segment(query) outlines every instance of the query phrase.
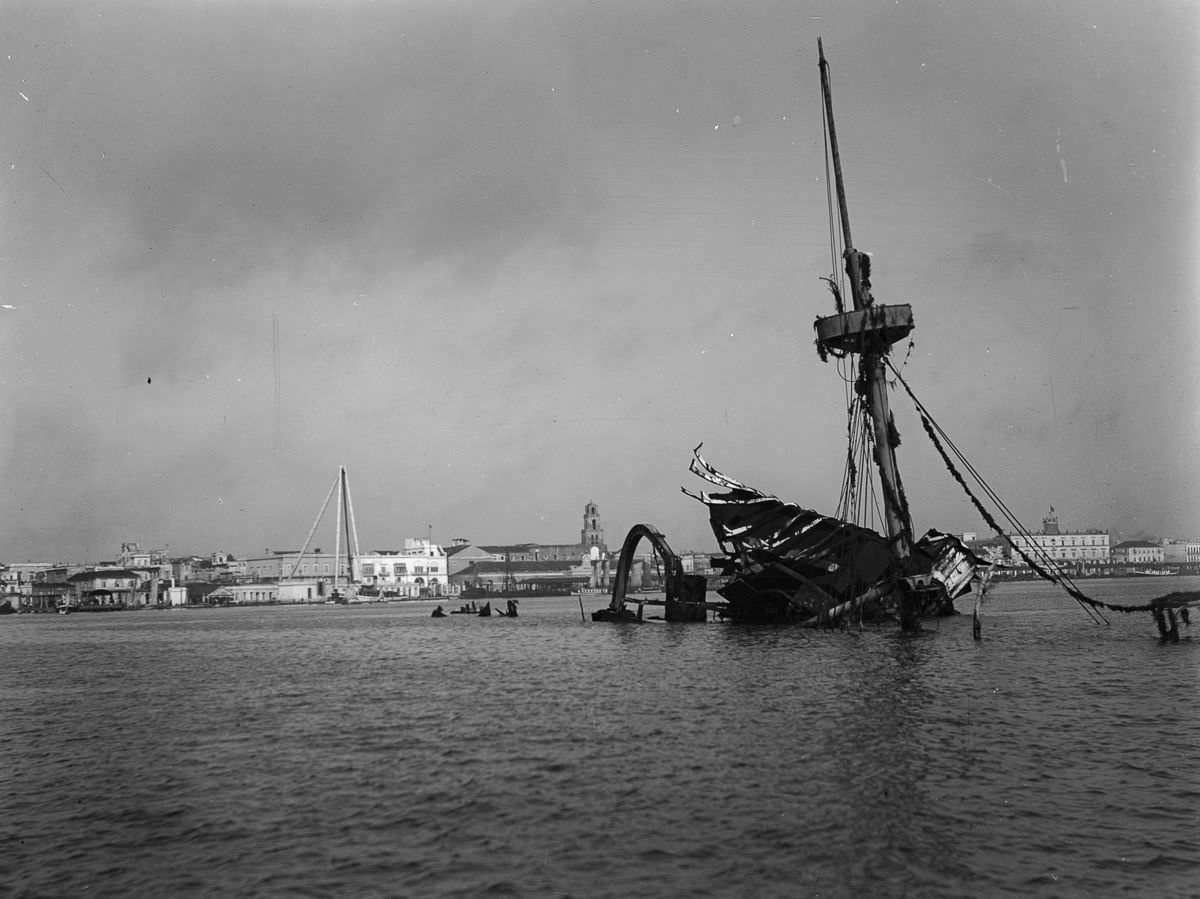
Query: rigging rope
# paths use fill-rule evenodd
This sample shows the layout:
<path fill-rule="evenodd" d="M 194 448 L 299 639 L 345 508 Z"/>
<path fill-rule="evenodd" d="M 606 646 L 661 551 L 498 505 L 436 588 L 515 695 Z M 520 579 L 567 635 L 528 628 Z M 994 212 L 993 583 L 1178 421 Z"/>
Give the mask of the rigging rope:
<path fill-rule="evenodd" d="M 888 359 L 889 366 L 916 406 L 923 426 L 951 475 L 955 478 L 988 525 L 1025 561 L 1036 574 L 1050 582 L 1058 584 L 1091 615 L 1095 612 L 1104 623 L 1109 623 L 1095 607 L 1106 605 L 1083 594 L 1069 579 L 1059 574 L 1052 574 L 1036 561 L 1001 528 L 989 511 L 972 491 L 950 458 L 938 437 L 939 431 L 953 449 L 956 456 L 964 463 L 975 479 L 993 501 L 998 501 L 998 496 L 969 463 L 941 428 L 933 420 L 925 406 L 918 400 L 908 384 Z M 1010 524 L 1018 524 L 1018 529 L 1024 537 L 1032 538 L 1028 530 L 1021 526 L 1001 503 Z M 1036 551 L 1053 567 L 1052 561 L 1044 551 L 1039 546 Z M 1030 544 L 1036 547 L 1036 541 L 1030 540 Z"/>
<path fill-rule="evenodd" d="M 1076 587 L 1069 577 L 1057 572 L 1048 571 L 1032 558 L 1003 531 L 990 513 L 970 489 L 950 458 L 938 437 L 940 433 L 977 482 L 994 502 L 1004 511 L 1006 518 L 1028 537 L 1033 536 L 1019 524 L 994 491 L 936 423 L 907 383 L 889 360 L 885 360 L 915 405 L 923 426 L 950 473 L 961 486 L 989 526 L 1041 577 L 1060 586 L 1090 614 L 1095 613 L 1105 624 L 1109 623 L 1100 610 L 1128 613 L 1149 611 L 1158 615 L 1165 608 L 1200 606 L 1200 597 L 1196 594 L 1172 594 L 1167 597 L 1160 597 L 1145 604 L 1131 606 L 1108 603 L 1089 597 Z M 1041 547 L 1037 547 L 1038 554 L 1053 567 L 1052 561 Z"/>

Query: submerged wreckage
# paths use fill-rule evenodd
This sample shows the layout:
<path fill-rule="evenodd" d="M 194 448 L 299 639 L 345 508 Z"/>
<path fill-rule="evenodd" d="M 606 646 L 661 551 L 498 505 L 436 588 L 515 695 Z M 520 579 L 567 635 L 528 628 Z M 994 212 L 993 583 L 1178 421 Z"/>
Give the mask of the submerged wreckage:
<path fill-rule="evenodd" d="M 634 553 L 642 540 L 648 540 L 664 563 L 665 616 L 668 621 L 705 621 L 710 613 L 738 622 L 793 623 L 808 627 L 837 626 L 851 620 L 898 620 L 903 629 L 917 629 L 922 618 L 954 613 L 953 601 L 974 589 L 976 598 L 975 637 L 979 637 L 978 610 L 990 567 L 955 537 L 932 530 L 916 539 L 895 453 L 900 441 L 889 406 L 889 379 L 902 386 L 915 403 L 922 425 L 951 473 L 998 536 L 1028 534 L 930 416 L 888 357 L 892 346 L 908 338 L 915 325 L 909 304 L 880 304 L 872 296 L 869 255 L 856 249 L 852 239 L 832 105 L 828 63 L 818 42 L 828 169 L 833 164 L 837 205 L 830 202 L 831 249 L 841 240 L 844 275 L 827 277 L 836 313 L 815 319 L 816 349 L 822 361 L 835 360 L 845 381 L 853 385 L 847 409 L 849 444 L 838 512 L 832 517 L 771 496 L 719 472 L 695 450 L 690 471 L 721 492 L 684 492 L 705 504 L 722 555 L 712 560 L 726 581 L 718 592 L 723 601 L 707 601 L 705 577 L 686 574 L 662 534 L 648 524 L 635 525 L 621 549 L 610 606 L 592 613 L 595 621 L 640 621 L 643 600 L 636 602 L 626 595 Z M 1164 639 L 1178 639 L 1178 620 L 1187 621 L 1187 607 L 1200 603 L 1200 594 L 1171 594 L 1144 606 L 1124 607 L 1096 601 L 1081 593 L 1049 558 L 1035 558 L 1010 540 L 1009 545 L 1040 575 L 1059 584 L 1099 621 L 1104 610 L 1152 612 Z M 960 465 L 1002 512 L 1010 530 L 1003 530 L 960 471 Z M 870 528 L 878 511 L 885 533 Z"/>

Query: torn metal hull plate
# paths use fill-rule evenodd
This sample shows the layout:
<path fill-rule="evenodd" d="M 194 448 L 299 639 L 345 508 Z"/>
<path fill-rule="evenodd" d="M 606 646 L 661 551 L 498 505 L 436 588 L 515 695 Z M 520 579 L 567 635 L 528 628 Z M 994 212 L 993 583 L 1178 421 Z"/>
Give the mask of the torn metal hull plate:
<path fill-rule="evenodd" d="M 894 554 L 887 539 L 875 531 L 772 497 L 716 471 L 696 450 L 689 470 L 725 492 L 690 494 L 708 507 L 712 530 L 724 554 L 712 560 L 727 581 L 718 592 L 729 602 L 723 615 L 737 621 L 832 623 L 853 613 L 866 617 L 889 617 L 900 594 L 919 597 L 922 615 L 946 614 L 953 610 L 952 600 L 968 590 L 982 562 L 955 538 L 932 530 L 914 545 L 912 554 L 901 561 Z"/>

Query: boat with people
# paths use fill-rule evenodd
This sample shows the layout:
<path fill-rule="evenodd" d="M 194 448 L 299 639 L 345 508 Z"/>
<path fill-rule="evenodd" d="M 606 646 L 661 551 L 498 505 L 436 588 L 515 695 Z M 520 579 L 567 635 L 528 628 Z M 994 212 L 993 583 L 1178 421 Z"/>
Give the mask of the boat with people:
<path fill-rule="evenodd" d="M 453 615 L 473 615 L 479 617 L 518 617 L 517 607 L 520 600 L 510 599 L 506 602 L 505 610 L 493 609 L 490 600 L 478 606 L 474 601 L 462 604 L 458 609 L 451 609 L 448 614 Z M 445 617 L 446 613 L 440 605 L 432 612 L 432 617 Z"/>
<path fill-rule="evenodd" d="M 808 627 L 840 626 L 852 621 L 897 621 L 903 630 L 916 630 L 927 617 L 955 614 L 954 600 L 975 593 L 975 638 L 980 637 L 979 610 L 989 583 L 990 564 L 953 535 L 932 529 L 917 538 L 897 457 L 900 435 L 891 408 L 891 391 L 899 387 L 911 399 L 922 426 L 946 468 L 987 523 L 1037 575 L 1060 585 L 1096 620 L 1105 621 L 1104 610 L 1153 611 L 1164 640 L 1177 635 L 1178 610 L 1200 602 L 1200 594 L 1173 594 L 1149 604 L 1125 607 L 1088 598 L 1031 538 L 1016 543 L 1010 534 L 1030 538 L 1030 530 L 1021 524 L 918 398 L 902 372 L 912 353 L 913 311 L 908 303 L 880 303 L 871 278 L 871 255 L 857 247 L 852 237 L 844 176 L 834 118 L 829 66 L 818 38 L 831 262 L 831 274 L 821 277 L 832 295 L 833 313 L 815 317 L 815 346 L 820 362 L 835 365 L 847 402 L 845 464 L 836 511 L 829 515 L 764 492 L 717 470 L 695 447 L 689 470 L 706 483 L 706 490 L 683 492 L 705 505 L 721 554 L 711 559 L 725 583 L 716 590 L 722 601 L 708 601 L 704 577 L 685 573 L 662 534 L 648 524 L 634 525 L 622 546 L 609 606 L 594 613 L 593 620 L 643 621 L 642 606 L 655 601 L 628 597 L 630 568 L 641 541 L 649 540 L 664 564 L 666 621 L 704 621 L 710 613 L 733 622 L 790 623 Z M 908 340 L 908 351 L 899 365 L 890 357 L 893 349 Z"/>

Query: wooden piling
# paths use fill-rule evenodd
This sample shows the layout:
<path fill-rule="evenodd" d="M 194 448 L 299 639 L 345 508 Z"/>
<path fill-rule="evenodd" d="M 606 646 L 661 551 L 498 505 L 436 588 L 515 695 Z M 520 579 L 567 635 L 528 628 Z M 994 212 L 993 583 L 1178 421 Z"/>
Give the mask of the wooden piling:
<path fill-rule="evenodd" d="M 973 622 L 972 631 L 973 639 L 977 641 L 981 640 L 981 612 L 982 590 L 979 584 L 975 584 L 973 589 L 974 595 Z"/>

